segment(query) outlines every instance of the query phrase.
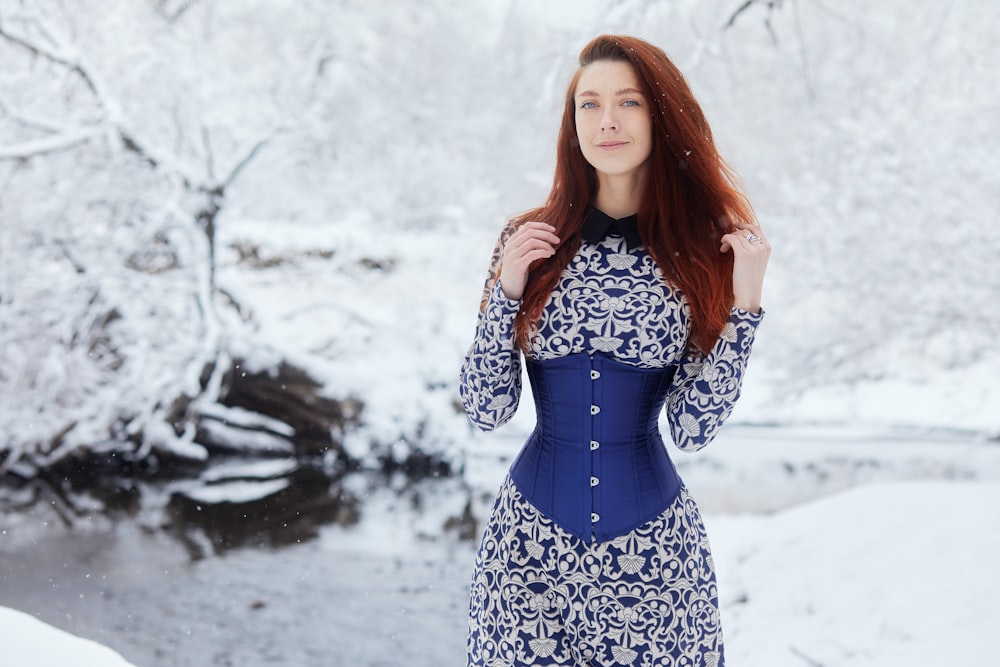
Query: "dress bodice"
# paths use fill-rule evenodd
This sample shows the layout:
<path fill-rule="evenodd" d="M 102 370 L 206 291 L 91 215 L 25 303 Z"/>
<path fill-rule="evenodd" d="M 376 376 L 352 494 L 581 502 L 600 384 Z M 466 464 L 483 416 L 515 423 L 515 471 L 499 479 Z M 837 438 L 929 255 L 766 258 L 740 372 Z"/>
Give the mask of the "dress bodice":
<path fill-rule="evenodd" d="M 583 352 L 602 353 L 625 363 L 648 367 L 662 367 L 678 362 L 684 355 L 687 346 L 689 330 L 688 304 L 682 294 L 667 282 L 650 254 L 642 246 L 630 250 L 621 236 L 611 236 L 598 243 L 584 242 L 561 275 L 557 285 L 548 299 L 530 341 L 531 358 L 542 360 Z"/>
<path fill-rule="evenodd" d="M 677 495 L 678 479 L 657 431 L 658 416 L 665 410 L 672 439 L 681 450 L 694 451 L 710 442 L 737 400 L 744 370 L 760 315 L 734 308 L 713 349 L 704 355 L 689 352 L 690 320 L 686 298 L 665 279 L 644 246 L 629 248 L 622 236 L 609 236 L 595 244 L 584 241 L 559 278 L 530 337 L 528 368 L 539 424 L 512 467 L 512 478 L 528 500 L 583 539 L 605 539 L 638 526 L 641 518 L 664 507 Z M 459 393 L 472 422 L 488 431 L 508 421 L 516 411 L 521 392 L 522 355 L 514 343 L 514 320 L 521 303 L 505 297 L 493 266 L 475 336 L 464 363 Z"/>

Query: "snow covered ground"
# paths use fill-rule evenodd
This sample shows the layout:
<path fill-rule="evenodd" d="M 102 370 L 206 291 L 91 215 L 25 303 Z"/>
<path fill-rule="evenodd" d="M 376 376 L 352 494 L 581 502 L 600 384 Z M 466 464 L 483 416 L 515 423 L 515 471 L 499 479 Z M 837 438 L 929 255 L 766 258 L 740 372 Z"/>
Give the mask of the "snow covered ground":
<path fill-rule="evenodd" d="M 732 664 L 774 667 L 812 665 L 880 666 L 990 664 L 1000 652 L 1000 638 L 994 629 L 1000 616 L 1000 578 L 993 556 L 1000 547 L 1000 524 L 996 512 L 1000 498 L 1000 481 L 982 482 L 926 481 L 866 485 L 765 517 L 708 516 L 706 523 L 716 556 L 729 656 Z"/>
<path fill-rule="evenodd" d="M 1000 651 L 1000 637 L 993 629 L 1000 614 L 1000 579 L 992 556 L 1000 546 L 1000 445 L 975 438 L 912 436 L 827 429 L 733 428 L 702 453 L 673 456 L 703 510 L 717 566 L 729 664 L 768 667 L 976 664 Z M 501 434 L 467 459 L 467 480 L 429 481 L 409 491 L 374 486 L 358 477 L 356 492 L 367 497 L 359 525 L 324 529 L 318 540 L 282 549 L 243 549 L 190 564 L 182 547 L 159 531 L 101 521 L 69 531 L 56 523 L 40 530 L 39 516 L 6 517 L 0 539 L 0 603 L 29 611 L 50 623 L 114 647 L 138 667 L 178 666 L 216 660 L 219 664 L 320 666 L 332 652 L 358 667 L 463 664 L 466 598 L 475 545 L 442 527 L 472 496 L 479 525 L 519 438 Z M 58 647 L 73 641 L 62 632 L 35 625 L 31 633 L 0 616 L 0 643 L 19 646 L 28 660 L 38 648 Z M 122 665 L 110 656 L 85 666 Z"/>
<path fill-rule="evenodd" d="M 95 642 L 77 637 L 48 625 L 25 613 L 0 607 L 0 633 L 4 654 L 4 664 L 10 667 L 54 667 L 60 665 L 72 665 L 76 667 L 133 667 L 115 652 Z"/>

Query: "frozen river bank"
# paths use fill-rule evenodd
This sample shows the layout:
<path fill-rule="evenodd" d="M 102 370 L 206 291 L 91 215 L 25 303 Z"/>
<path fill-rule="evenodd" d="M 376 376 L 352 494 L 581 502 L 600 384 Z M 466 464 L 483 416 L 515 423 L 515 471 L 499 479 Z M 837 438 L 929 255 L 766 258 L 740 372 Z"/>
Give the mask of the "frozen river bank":
<path fill-rule="evenodd" d="M 993 509 L 1000 503 L 1000 448 L 995 443 L 955 438 L 894 438 L 844 432 L 734 429 L 703 456 L 675 456 L 693 492 L 703 506 L 718 566 L 728 653 L 733 661 L 751 665 L 841 664 L 846 665 L 934 664 L 933 656 L 953 655 L 957 644 L 968 658 L 1000 649 L 986 625 L 1000 613 L 1000 586 L 985 555 L 1000 549 Z M 463 664 L 466 590 L 475 542 L 443 526 L 471 493 L 473 514 L 480 520 L 509 450 L 499 443 L 497 451 L 483 450 L 467 461 L 467 481 L 434 480 L 393 490 L 359 482 L 355 493 L 362 499 L 360 520 L 353 525 L 324 525 L 315 538 L 287 546 L 243 547 L 194 559 L 188 546 L 144 516 L 114 521 L 96 515 L 68 530 L 43 505 L 3 518 L 0 542 L 0 605 L 24 610 L 49 623 L 114 648 L 137 667 L 185 665 L 342 665 L 363 666 Z"/>

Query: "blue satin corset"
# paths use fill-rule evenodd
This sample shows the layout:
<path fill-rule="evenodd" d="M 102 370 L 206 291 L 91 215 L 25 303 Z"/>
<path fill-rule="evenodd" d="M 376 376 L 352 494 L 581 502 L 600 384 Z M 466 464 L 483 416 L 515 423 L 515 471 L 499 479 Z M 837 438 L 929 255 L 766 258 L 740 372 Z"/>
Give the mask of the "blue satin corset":
<path fill-rule="evenodd" d="M 528 360 L 527 367 L 538 419 L 536 428 L 511 467 L 511 479 L 530 502 L 572 534 L 585 541 L 604 541 L 622 535 L 656 517 L 673 501 L 680 489 L 680 481 L 662 442 L 657 422 L 676 368 L 643 369 L 618 362 L 603 355 L 584 353 L 538 362 Z"/>
<path fill-rule="evenodd" d="M 496 277 L 498 265 L 491 267 L 475 337 L 462 366 L 460 396 L 471 421 L 484 431 L 499 427 L 515 414 L 521 395 L 522 364 L 527 369 L 539 423 L 512 465 L 510 477 L 530 503 L 583 541 L 604 541 L 624 534 L 655 517 L 675 499 L 681 484 L 658 431 L 658 416 L 664 412 L 671 440 L 683 451 L 695 451 L 710 443 L 739 398 L 741 380 L 761 316 L 734 308 L 713 349 L 701 355 L 687 349 L 690 326 L 687 303 L 682 294 L 667 283 L 644 247 L 629 247 L 624 238 L 612 235 L 597 243 L 584 242 L 569 263 L 545 305 L 530 341 L 530 354 L 523 356 L 514 341 L 514 323 L 521 303 L 506 298 Z M 502 238 L 493 258 L 501 257 Z"/>

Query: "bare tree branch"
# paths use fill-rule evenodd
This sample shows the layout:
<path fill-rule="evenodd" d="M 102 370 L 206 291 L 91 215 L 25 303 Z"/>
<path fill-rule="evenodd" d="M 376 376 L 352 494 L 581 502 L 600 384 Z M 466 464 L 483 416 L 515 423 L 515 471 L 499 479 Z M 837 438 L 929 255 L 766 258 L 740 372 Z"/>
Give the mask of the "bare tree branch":
<path fill-rule="evenodd" d="M 735 23 L 738 17 L 750 7 L 756 3 L 756 0 L 746 0 L 743 4 L 734 11 L 727 22 L 724 26 L 725 29 L 731 28 Z"/>
<path fill-rule="evenodd" d="M 99 129 L 82 129 L 75 132 L 67 132 L 48 138 L 20 143 L 10 146 L 0 146 L 0 160 L 9 159 L 25 159 L 35 156 L 58 152 L 69 149 L 79 144 L 87 141 L 101 133 Z"/>
<path fill-rule="evenodd" d="M 258 141 L 247 154 L 243 159 L 238 162 L 225 180 L 222 185 L 223 190 L 227 188 L 232 184 L 242 171 L 255 157 L 259 152 L 271 139 L 274 135 L 272 135 Z"/>
<path fill-rule="evenodd" d="M 789 650 L 795 655 L 803 660 L 807 664 L 811 667 L 825 667 L 824 663 L 817 661 L 800 650 L 794 646 L 789 646 Z"/>
<path fill-rule="evenodd" d="M 11 33 L 0 21 L 0 36 L 28 51 L 36 56 L 44 58 L 54 63 L 64 66 L 79 76 L 95 96 L 100 98 L 97 85 L 82 65 L 71 56 L 57 52 L 53 50 L 32 42 L 23 37 Z"/>
<path fill-rule="evenodd" d="M 203 146 L 205 152 L 206 170 L 210 180 L 215 180 L 214 154 L 213 154 L 210 134 L 207 127 L 202 124 L 201 131 L 201 135 Z"/>
<path fill-rule="evenodd" d="M 36 55 L 68 69 L 82 79 L 93 95 L 98 105 L 105 111 L 105 121 L 116 129 L 124 148 L 137 154 L 153 166 L 162 165 L 176 172 L 189 182 L 198 181 L 175 160 L 172 160 L 156 151 L 146 142 L 139 139 L 135 132 L 131 131 L 124 122 L 119 106 L 112 96 L 105 92 L 95 76 L 76 58 L 38 44 L 18 35 L 12 33 L 0 23 L 0 36 Z M 40 154 L 64 148 L 57 142 L 54 148 L 46 148 L 43 143 L 30 154 Z M 39 23 L 41 31 L 45 33 L 53 43 L 59 42 L 44 26 Z M 95 128 L 90 135 L 98 133 Z M 73 143 L 79 143 L 80 139 L 76 139 Z M 0 149 L 0 157 L 4 154 Z"/>
<path fill-rule="evenodd" d="M 170 25 L 179 20 L 183 15 L 201 0 L 183 0 L 179 5 L 174 8 L 169 7 L 170 3 L 169 0 L 155 0 L 150 4 L 153 4 L 157 11 Z"/>
<path fill-rule="evenodd" d="M 812 82 L 810 72 L 809 54 L 807 49 L 805 36 L 802 29 L 801 18 L 798 3 L 794 3 L 793 12 L 796 33 L 798 38 L 803 75 L 804 80 L 808 97 L 810 101 L 815 101 L 815 88 Z"/>
<path fill-rule="evenodd" d="M 22 115 L 2 100 L 0 100 L 0 115 L 4 115 L 14 121 L 26 127 L 42 130 L 51 133 L 56 133 L 65 132 L 66 128 L 53 121 L 36 117 L 29 118 Z"/>
<path fill-rule="evenodd" d="M 731 15 L 729 19 L 723 27 L 724 29 L 728 29 L 732 27 L 740 16 L 751 7 L 755 5 L 766 4 L 767 11 L 767 15 L 764 21 L 766 27 L 774 42 L 777 43 L 778 39 L 770 20 L 772 12 L 782 6 L 784 0 L 745 0 Z"/>

